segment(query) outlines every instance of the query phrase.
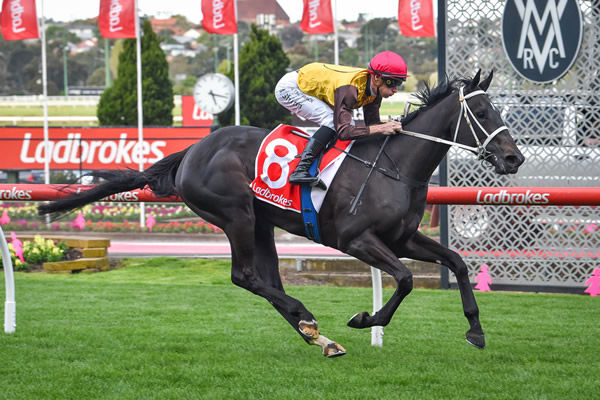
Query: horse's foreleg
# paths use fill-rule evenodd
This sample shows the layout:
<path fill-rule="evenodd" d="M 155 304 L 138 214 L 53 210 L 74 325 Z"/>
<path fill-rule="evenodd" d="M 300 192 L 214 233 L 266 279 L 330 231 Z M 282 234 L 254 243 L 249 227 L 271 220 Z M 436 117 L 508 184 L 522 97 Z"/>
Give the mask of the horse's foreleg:
<path fill-rule="evenodd" d="M 479 318 L 479 311 L 468 276 L 468 268 L 460 256 L 455 252 L 448 249 L 429 237 L 418 232 L 412 236 L 410 240 L 400 245 L 397 251 L 397 257 L 406 257 L 417 260 L 440 263 L 447 266 L 455 275 L 461 296 L 464 313 L 470 325 L 470 329 L 466 334 L 466 338 L 469 343 L 481 349 L 485 348 L 485 340 L 484 335 Z"/>
<path fill-rule="evenodd" d="M 348 326 L 355 328 L 366 328 L 374 326 L 387 326 L 396 310 L 403 300 L 411 291 L 413 286 L 412 273 L 376 235 L 367 231 L 357 237 L 348 243 L 348 246 L 344 246 L 345 252 L 368 264 L 389 274 L 394 278 L 397 283 L 397 287 L 394 293 L 385 305 L 376 313 L 371 317 L 368 312 L 362 312 L 353 316 L 348 323 Z"/>

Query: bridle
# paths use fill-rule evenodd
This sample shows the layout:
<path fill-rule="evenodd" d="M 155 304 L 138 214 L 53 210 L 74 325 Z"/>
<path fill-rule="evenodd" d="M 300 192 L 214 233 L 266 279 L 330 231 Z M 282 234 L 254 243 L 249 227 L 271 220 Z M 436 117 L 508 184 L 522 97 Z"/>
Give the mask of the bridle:
<path fill-rule="evenodd" d="M 482 90 L 476 90 L 464 96 L 464 85 L 459 88 L 459 100 L 461 108 L 457 120 L 454 136 L 452 141 L 447 140 L 424 134 L 410 131 L 402 130 L 401 133 L 411 136 L 419 138 L 465 149 L 477 154 L 479 159 L 487 159 L 490 153 L 486 148 L 489 143 L 501 132 L 509 129 L 504 125 L 500 126 L 490 134 L 481 124 L 470 108 L 466 100 L 478 95 L 484 95 L 487 93 Z M 470 146 L 456 142 L 458 133 L 463 117 L 470 129 L 475 140 L 476 146 Z M 474 121 L 483 133 L 487 136 L 486 140 L 482 144 L 475 132 L 472 121 Z"/>

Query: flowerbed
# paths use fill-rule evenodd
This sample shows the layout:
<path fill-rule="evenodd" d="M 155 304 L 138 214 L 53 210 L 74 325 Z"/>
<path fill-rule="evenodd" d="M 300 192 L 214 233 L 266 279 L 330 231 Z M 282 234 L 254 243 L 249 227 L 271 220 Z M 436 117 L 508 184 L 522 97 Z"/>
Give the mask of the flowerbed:
<path fill-rule="evenodd" d="M 86 220 L 97 221 L 112 221 L 121 222 L 125 220 L 139 220 L 140 207 L 137 205 L 106 202 L 100 202 L 85 206 L 80 210 Z M 158 220 L 168 220 L 195 217 L 197 217 L 190 209 L 183 205 L 176 203 L 166 203 L 162 204 L 146 204 L 145 209 L 146 216 L 151 214 Z M 38 220 L 37 205 L 29 203 L 5 203 L 0 205 L 0 216 L 5 210 L 12 220 Z"/>
<path fill-rule="evenodd" d="M 59 261 L 64 260 L 68 247 L 64 242 L 59 242 L 49 239 L 45 239 L 40 235 L 35 235 L 33 241 L 27 240 L 21 243 L 15 235 L 7 239 L 9 251 L 15 270 L 29 270 L 35 265 L 41 266 L 42 263 Z"/>
<path fill-rule="evenodd" d="M 43 230 L 75 232 L 83 231 L 102 232 L 142 232 L 165 233 L 222 233 L 221 229 L 213 225 L 203 221 L 191 222 L 193 221 L 183 222 L 174 221 L 163 223 L 157 223 L 151 228 L 147 226 L 142 228 L 139 222 L 132 222 L 125 220 L 121 222 L 103 221 L 94 222 L 87 219 L 81 228 L 73 222 L 52 222 L 49 227 L 44 223 L 37 221 L 29 221 L 23 219 L 14 221 L 2 226 L 4 230 L 25 231 L 36 231 Z"/>
<path fill-rule="evenodd" d="M 211 224 L 201 220 L 190 210 L 185 206 L 177 203 L 155 204 L 146 205 L 145 209 L 147 217 L 146 227 L 141 227 L 139 221 L 139 206 L 130 204 L 122 204 L 102 202 L 83 207 L 75 220 L 54 222 L 48 225 L 37 215 L 37 205 L 22 203 L 8 203 L 0 204 L 0 215 L 4 215 L 0 220 L 0 224 L 5 230 L 22 231 L 26 230 L 39 231 L 59 231 L 76 232 L 81 231 L 104 232 L 144 232 L 167 233 L 222 233 L 222 230 Z M 187 219 L 194 221 L 174 221 L 174 219 Z"/>

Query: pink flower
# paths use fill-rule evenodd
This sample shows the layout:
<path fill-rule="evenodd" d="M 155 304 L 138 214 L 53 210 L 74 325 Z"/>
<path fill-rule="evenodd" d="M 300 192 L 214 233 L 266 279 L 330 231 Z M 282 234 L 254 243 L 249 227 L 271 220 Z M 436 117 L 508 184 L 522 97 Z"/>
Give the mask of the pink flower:
<path fill-rule="evenodd" d="M 156 222 L 153 216 L 153 214 L 148 214 L 148 216 L 146 220 L 146 224 L 150 232 L 152 232 L 153 227 L 156 225 Z"/>
<path fill-rule="evenodd" d="M 4 211 L 1 218 L 0 216 L 0 225 L 5 225 L 11 222 L 11 220 L 6 210 L 4 210 Z"/>
<path fill-rule="evenodd" d="M 75 220 L 73 221 L 72 226 L 82 231 L 85 225 L 85 218 L 84 218 L 82 213 L 80 211 L 79 213 Z"/>

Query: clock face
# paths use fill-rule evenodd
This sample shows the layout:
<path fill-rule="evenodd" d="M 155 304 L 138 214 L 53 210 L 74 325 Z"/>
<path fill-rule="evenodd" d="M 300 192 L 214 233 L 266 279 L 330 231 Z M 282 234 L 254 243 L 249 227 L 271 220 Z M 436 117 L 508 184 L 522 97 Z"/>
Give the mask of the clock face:
<path fill-rule="evenodd" d="M 212 114 L 218 114 L 230 108 L 234 101 L 234 87 L 230 79 L 225 75 L 217 73 L 210 73 L 200 77 L 195 84 L 193 94 L 195 102 L 199 107 L 202 110 Z"/>

